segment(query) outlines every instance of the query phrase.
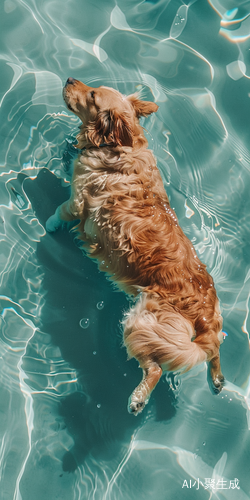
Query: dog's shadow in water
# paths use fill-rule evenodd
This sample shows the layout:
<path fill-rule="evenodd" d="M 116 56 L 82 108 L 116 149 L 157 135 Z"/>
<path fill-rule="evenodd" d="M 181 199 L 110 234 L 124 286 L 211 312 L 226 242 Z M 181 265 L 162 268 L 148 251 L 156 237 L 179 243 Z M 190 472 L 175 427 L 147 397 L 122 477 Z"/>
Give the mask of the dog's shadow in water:
<path fill-rule="evenodd" d="M 76 371 L 83 390 L 64 397 L 60 404 L 60 413 L 74 442 L 73 448 L 65 453 L 63 460 L 63 471 L 73 472 L 83 461 L 90 452 L 95 458 L 109 459 L 119 454 L 122 440 L 128 443 L 136 427 L 141 424 L 150 408 L 155 408 L 156 420 L 169 420 L 175 415 L 174 395 L 167 385 L 160 381 L 143 413 L 136 418 L 127 412 L 127 399 L 140 380 L 142 374 L 135 359 L 127 362 L 126 348 L 122 348 L 122 333 L 119 325 L 124 311 L 128 308 L 128 300 L 123 292 L 116 292 L 103 273 L 100 273 L 95 262 L 86 257 L 74 241 L 75 235 L 66 228 L 53 234 L 46 234 L 37 245 L 37 257 L 44 270 L 43 287 L 46 293 L 41 319 L 42 330 L 50 334 L 53 344 L 59 346 L 63 357 Z M 63 187 L 61 182 L 48 169 L 42 169 L 36 179 L 26 178 L 20 174 L 19 180 L 32 205 L 33 210 L 42 226 L 59 204 L 69 197 L 69 188 Z"/>

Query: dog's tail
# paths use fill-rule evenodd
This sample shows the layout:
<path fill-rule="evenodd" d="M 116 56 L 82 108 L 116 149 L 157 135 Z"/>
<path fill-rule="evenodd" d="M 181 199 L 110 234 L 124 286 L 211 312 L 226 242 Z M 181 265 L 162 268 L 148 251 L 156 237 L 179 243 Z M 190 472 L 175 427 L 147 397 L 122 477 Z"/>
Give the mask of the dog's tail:
<path fill-rule="evenodd" d="M 164 369 L 169 371 L 180 370 L 186 371 L 190 369 L 194 366 L 207 360 L 207 354 L 196 341 L 194 328 L 191 323 L 164 301 L 157 296 L 152 294 L 143 293 L 134 307 L 127 314 L 124 320 L 124 343 L 128 351 L 129 358 L 134 357 L 139 361 L 141 367 L 149 360 L 154 361 Z"/>

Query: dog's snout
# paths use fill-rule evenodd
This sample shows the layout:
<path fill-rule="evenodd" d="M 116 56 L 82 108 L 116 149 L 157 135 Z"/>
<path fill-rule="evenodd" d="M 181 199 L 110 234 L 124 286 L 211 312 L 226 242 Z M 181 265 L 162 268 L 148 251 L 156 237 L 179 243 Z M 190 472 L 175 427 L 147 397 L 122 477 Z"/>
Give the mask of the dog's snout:
<path fill-rule="evenodd" d="M 75 81 L 75 79 L 71 77 L 69 77 L 66 82 L 66 85 L 70 84 L 73 85 Z"/>

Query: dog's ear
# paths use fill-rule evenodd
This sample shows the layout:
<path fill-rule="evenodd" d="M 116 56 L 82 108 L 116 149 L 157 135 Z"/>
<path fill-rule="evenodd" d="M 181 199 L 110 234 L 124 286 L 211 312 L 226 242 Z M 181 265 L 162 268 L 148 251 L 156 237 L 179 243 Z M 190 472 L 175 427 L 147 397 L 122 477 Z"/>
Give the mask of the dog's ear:
<path fill-rule="evenodd" d="M 127 98 L 133 106 L 135 110 L 136 114 L 138 118 L 141 116 L 147 116 L 157 111 L 159 107 L 156 103 L 149 101 L 143 101 L 138 98 L 138 94 L 133 94 L 127 97 Z"/>
<path fill-rule="evenodd" d="M 99 147 L 102 144 L 110 145 L 115 146 L 119 145 L 124 146 L 133 146 L 133 136 L 132 132 L 131 127 L 128 120 L 125 115 L 121 114 L 114 110 L 109 111 L 101 111 L 99 112 L 95 121 L 89 124 L 87 132 L 87 137 L 90 142 Z"/>

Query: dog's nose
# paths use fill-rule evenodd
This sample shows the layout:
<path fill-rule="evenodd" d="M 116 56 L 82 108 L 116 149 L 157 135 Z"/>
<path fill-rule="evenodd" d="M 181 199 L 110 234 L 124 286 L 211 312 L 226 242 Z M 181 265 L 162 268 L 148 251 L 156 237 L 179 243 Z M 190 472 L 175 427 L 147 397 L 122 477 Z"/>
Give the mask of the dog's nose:
<path fill-rule="evenodd" d="M 71 77 L 70 76 L 67 80 L 66 85 L 71 84 L 73 85 L 75 81 L 75 79 Z"/>

